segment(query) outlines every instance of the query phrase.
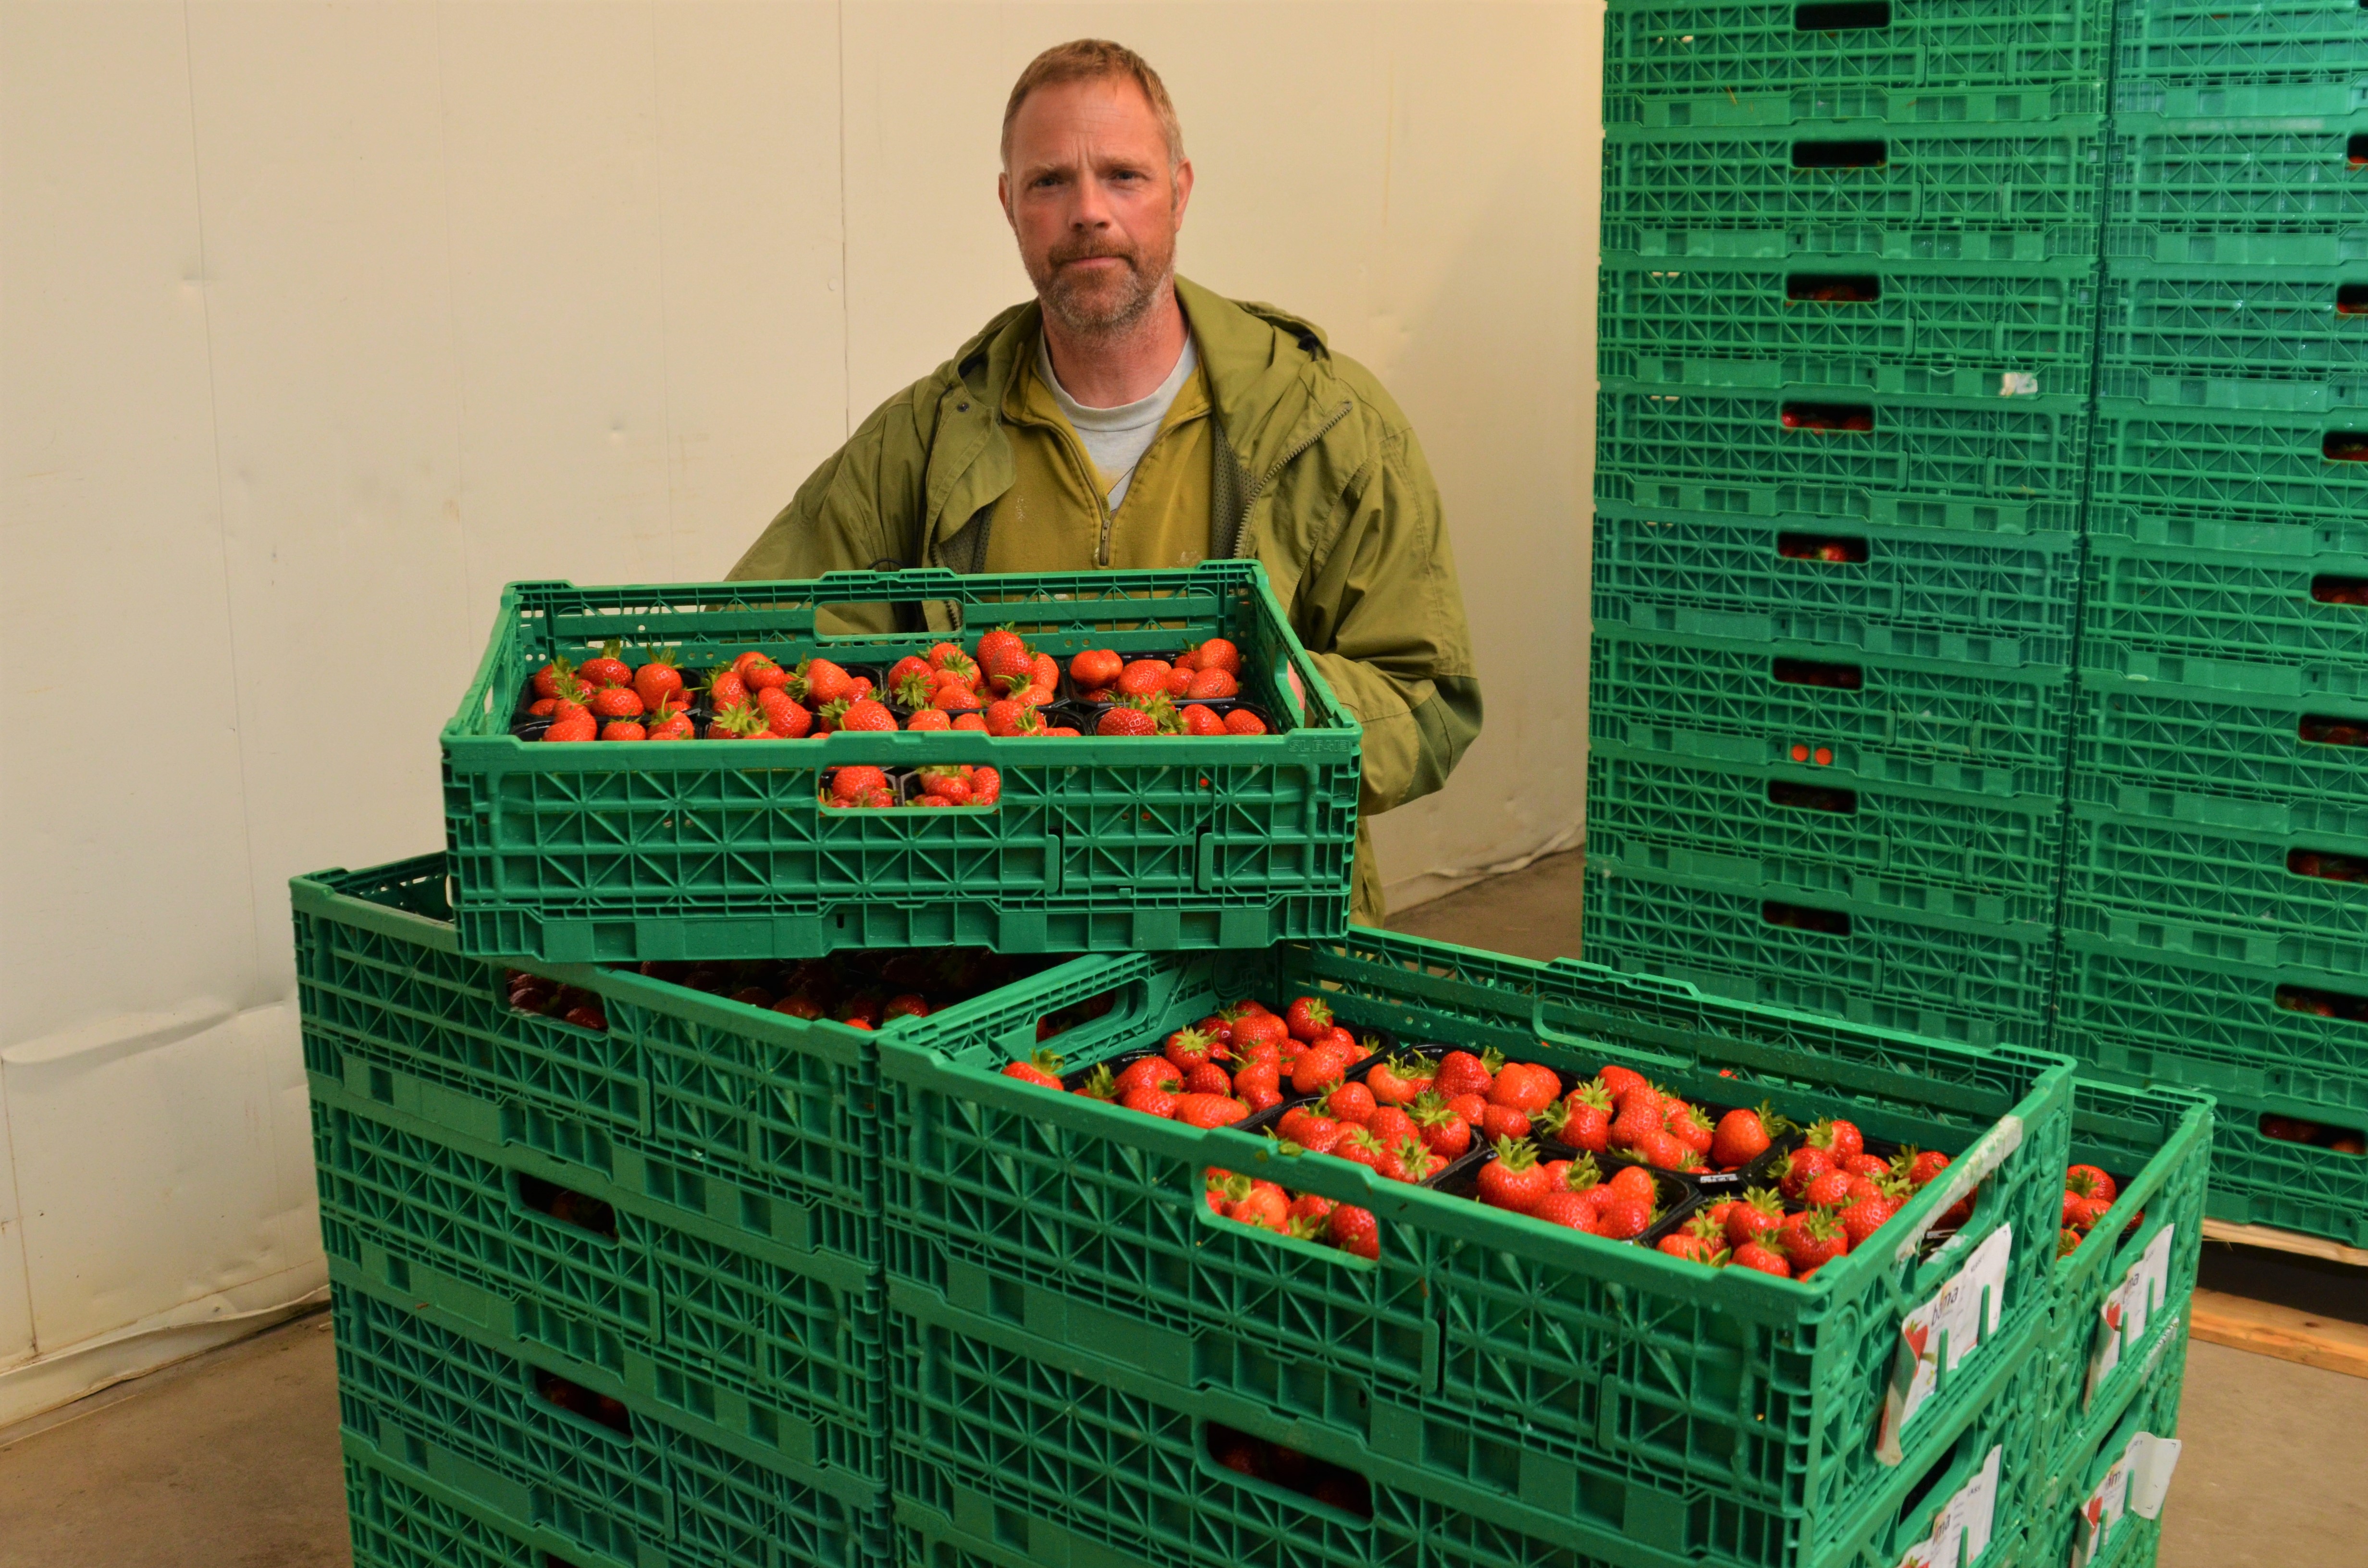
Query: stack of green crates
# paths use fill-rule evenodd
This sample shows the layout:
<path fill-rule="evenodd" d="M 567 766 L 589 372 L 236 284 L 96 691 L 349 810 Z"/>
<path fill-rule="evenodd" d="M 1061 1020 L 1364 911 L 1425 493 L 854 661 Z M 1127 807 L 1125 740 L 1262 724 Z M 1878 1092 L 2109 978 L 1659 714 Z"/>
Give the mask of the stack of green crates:
<path fill-rule="evenodd" d="M 2216 1215 L 2368 1244 L 2368 10 L 2352 0 L 2293 0 L 2233 9 L 2192 0 L 2128 0 L 2122 21 L 2089 544 L 2070 792 L 2072 814 L 2060 978 L 2061 1046 L 2114 1077 L 2196 1085 L 2220 1100 L 2213 1203 Z"/>
<path fill-rule="evenodd" d="M 2043 1044 L 2048 1033 L 2066 741 L 2094 350 L 2112 11 L 2101 0 L 1649 4 L 1613 0 L 1608 17 L 1586 942 L 1591 960 L 1968 1043 Z"/>

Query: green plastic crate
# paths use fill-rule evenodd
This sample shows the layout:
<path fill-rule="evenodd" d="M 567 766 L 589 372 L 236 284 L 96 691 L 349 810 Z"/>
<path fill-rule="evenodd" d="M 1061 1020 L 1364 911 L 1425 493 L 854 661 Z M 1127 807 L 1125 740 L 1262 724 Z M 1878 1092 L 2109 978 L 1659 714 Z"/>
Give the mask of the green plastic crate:
<path fill-rule="evenodd" d="M 544 1527 L 605 1559 L 639 1565 L 643 1542 L 724 1568 L 870 1568 L 884 1551 L 884 1491 L 875 1485 L 854 1486 L 827 1471 L 804 1472 L 768 1453 L 760 1437 L 732 1440 L 706 1420 L 694 1425 L 663 1404 L 639 1402 L 591 1369 L 549 1358 L 528 1362 L 429 1323 L 402 1304 L 343 1285 L 333 1286 L 343 1443 L 348 1456 L 403 1479 L 427 1477 L 501 1517 Z"/>
<path fill-rule="evenodd" d="M 1587 957 L 1623 973 L 1679 980 L 1713 994 L 1803 1010 L 1989 1049 L 2001 1043 L 2034 1048 L 2046 1046 L 2055 933 L 2051 926 L 1920 913 L 1862 903 L 1836 893 L 1770 884 L 1744 887 L 1710 878 L 1599 872 L 1591 866 L 1585 885 L 1583 934 Z M 1826 930 L 1772 923 L 1776 920 L 1823 919 Z"/>
<path fill-rule="evenodd" d="M 2097 1166 L 2114 1177 L 2119 1190 L 2113 1206 L 2078 1248 L 2055 1263 L 2055 1315 L 2047 1353 L 2055 1387 L 2044 1401 L 2057 1415 L 2046 1444 L 2059 1471 L 2075 1471 L 2134 1398 L 2156 1381 L 2167 1357 L 2183 1358 L 2188 1312 L 2201 1257 L 2214 1128 L 2214 1107 L 2210 1096 L 2168 1085 L 2130 1086 L 2083 1076 L 2077 1084 L 2070 1161 Z"/>
<path fill-rule="evenodd" d="M 1885 394 L 2000 395 L 2009 373 L 2034 378 L 2041 392 L 2085 392 L 2089 381 L 2097 312 L 2093 256 L 2039 267 L 1896 262 L 1838 267 L 1736 263 L 1606 265 L 1599 271 L 1598 364 L 1601 378 L 1712 387 L 1850 386 Z"/>
<path fill-rule="evenodd" d="M 2368 160 L 2353 163 L 2359 137 L 2368 133 L 2368 110 L 2293 115 L 2272 108 L 2273 118 L 2181 118 L 2123 112 L 2115 118 L 2116 145 L 2106 192 L 2107 256 L 2165 263 L 2303 267 L 2337 266 L 2368 256 Z"/>
<path fill-rule="evenodd" d="M 726 1563 L 677 1543 L 659 1543 L 629 1532 L 615 1544 L 627 1545 L 631 1555 L 589 1549 L 548 1522 L 514 1518 L 407 1465 L 387 1460 L 349 1437 L 344 1461 L 354 1568 L 730 1568 Z"/>
<path fill-rule="evenodd" d="M 483 665 L 443 738 L 448 840 L 463 951 L 532 954 L 552 961 L 811 957 L 846 947 L 979 946 L 1014 953 L 1229 946 L 1335 934 L 1346 925 L 1360 785 L 1360 729 L 1296 640 L 1257 562 L 1224 560 L 1180 571 L 967 576 L 939 571 L 837 574 L 821 582 L 580 588 L 561 582 L 511 585 Z M 846 607 L 885 603 L 916 612 L 924 603 L 972 623 L 968 637 L 1007 624 L 1062 661 L 1087 648 L 1161 652 L 1222 634 L 1242 649 L 1245 689 L 1286 728 L 1267 736 L 1020 739 L 966 733 L 838 733 L 823 740 L 664 745 L 544 745 L 508 733 L 522 684 L 554 654 L 579 657 L 606 642 L 675 647 L 694 668 L 758 647 L 786 663 L 815 654 L 882 666 L 928 648 L 942 633 L 833 634 L 816 627 Z M 822 771 L 847 763 L 907 767 L 931 762 L 996 766 L 1003 776 L 1000 804 L 986 808 L 823 811 Z M 1292 696 L 1286 670 L 1296 670 L 1307 704 Z"/>
<path fill-rule="evenodd" d="M 1872 1443 L 1898 1324 L 1999 1222 L 2016 1238 L 2000 1332 L 1905 1430 L 1909 1464 L 1992 1392 L 2030 1316 L 2046 1312 L 2069 1107 L 2069 1063 L 2005 1045 L 1982 1051 L 1737 1003 L 1567 960 L 1547 965 L 1363 931 L 1338 944 L 1282 946 L 1267 953 L 1084 960 L 1039 978 L 1030 994 L 968 1003 L 882 1042 L 883 1117 L 907 1132 L 886 1152 L 891 1311 L 937 1302 L 1128 1369 L 1198 1410 L 1262 1411 L 1317 1440 L 1535 1512 L 1576 1551 L 1700 1553 L 1736 1562 L 1789 1563 L 1886 1483 Z M 1326 994 L 1339 1016 L 1407 1038 L 1488 1044 L 1575 1073 L 1624 1057 L 1687 1094 L 1854 1117 L 1873 1136 L 1951 1150 L 1973 1179 L 2005 1143 L 2021 1140 L 1983 1182 L 1974 1221 L 1937 1259 L 1873 1248 L 1810 1284 L 1717 1273 L 1375 1177 L 1347 1162 L 1274 1155 L 1257 1135 L 1154 1121 L 1080 1096 L 1051 1096 L 999 1074 L 1049 1011 L 1116 990 L 1110 1014 L 1061 1038 L 1072 1065 L 1122 1051 L 1241 995 Z M 1202 1171 L 1213 1164 L 1370 1208 L 1381 1219 L 1381 1256 L 1372 1263 L 1216 1220 L 1202 1201 Z M 1903 1211 L 1911 1230 L 1941 1212 L 1930 1190 Z"/>
<path fill-rule="evenodd" d="M 1799 766 L 1725 767 L 1608 744 L 1590 749 L 1588 776 L 1588 861 L 1611 876 L 1633 872 L 1720 879 L 1736 886 L 1836 892 L 1858 903 L 1914 914 L 1939 899 L 1950 909 L 1963 894 L 1997 900 L 2009 921 L 2044 926 L 2054 918 L 2064 818 L 2060 800 L 2028 796 L 2008 801 L 1905 786 L 1865 788 L 1827 769 Z"/>
<path fill-rule="evenodd" d="M 2104 392 L 2167 405 L 2310 409 L 2368 404 L 2368 267 L 2276 269 L 2239 267 L 2170 267 L 2125 260 L 2110 267 L 2101 291 L 2100 329 Z"/>
<path fill-rule="evenodd" d="M 800 1020 L 632 973 L 590 967 L 518 965 L 463 956 L 443 900 L 446 858 L 433 855 L 363 872 L 326 871 L 291 881 L 298 989 L 307 1068 L 315 1096 L 413 1119 L 438 1133 L 542 1158 L 535 1175 L 616 1205 L 662 1204 L 671 1223 L 727 1244 L 771 1246 L 849 1290 L 865 1285 L 880 1262 L 872 1037 L 835 1023 Z M 503 976 L 521 966 L 598 994 L 609 1026 L 604 1032 L 509 1008 Z"/>
<path fill-rule="evenodd" d="M 2119 674 L 2157 674 L 2159 655 L 2267 666 L 2259 681 L 2299 683 L 2300 670 L 2313 665 L 2368 667 L 2368 556 L 2273 556 L 2129 545 L 2118 540 L 2097 540 L 2089 551 L 2082 626 L 2082 662 L 2086 667 Z"/>
<path fill-rule="evenodd" d="M 2301 966 L 2353 977 L 2368 989 L 2368 838 L 2257 832 L 2083 806 L 2075 808 L 2066 886 L 2065 928 L 2174 957 L 2189 953 L 2267 966 Z"/>
<path fill-rule="evenodd" d="M 2088 512 L 2089 539 L 2110 545 L 2123 543 L 2230 553 L 2303 558 L 2319 554 L 2368 556 L 2368 518 L 2323 512 L 2292 517 L 2281 514 L 2209 515 L 2172 510 L 2158 511 L 2116 505 L 2092 506 Z"/>
<path fill-rule="evenodd" d="M 2177 1434 L 2188 1338 L 2183 1325 L 2164 1346 L 2143 1387 L 2112 1415 L 2110 1424 L 2083 1423 L 2073 1426 L 2075 1448 L 2059 1455 L 2050 1484 L 2034 1506 L 2019 1562 L 2033 1568 L 2057 1568 L 2070 1562 L 2083 1506 L 2138 1432 L 2167 1437 Z M 2127 1513 L 2109 1529 L 2102 1548 L 2088 1560 L 2088 1568 L 2153 1568 L 2159 1544 L 2162 1520 Z"/>
<path fill-rule="evenodd" d="M 2046 665 L 1998 665 L 1873 656 L 1849 648 L 1631 632 L 1615 625 L 1596 627 L 1590 653 L 1589 727 L 1594 742 L 1738 765 L 1810 762 L 1875 783 L 1913 784 L 1992 796 L 2044 795 L 2060 790 L 2065 757 L 2062 711 L 2069 672 Z M 1804 674 L 1824 679 L 1820 665 L 1855 673 L 1858 688 L 1802 684 Z"/>
<path fill-rule="evenodd" d="M 2352 1247 L 2368 1247 L 2368 1158 L 2316 1142 L 2297 1142 L 2267 1136 L 2260 1131 L 2264 1117 L 2284 1117 L 2351 1132 L 2368 1131 L 2368 1112 L 2328 1108 L 2293 1099 L 2253 1099 L 2220 1093 L 2218 1100 L 2208 1207 L 2212 1218 L 2236 1224 L 2257 1224 L 2326 1237 Z"/>
<path fill-rule="evenodd" d="M 2322 693 L 2276 695 L 2134 679 L 2084 671 L 2075 722 L 2071 799 L 2078 803 L 2259 831 L 2368 835 L 2368 698 Z M 2353 744 L 2334 744 L 2330 737 L 2357 736 Z"/>
<path fill-rule="evenodd" d="M 2011 665 L 2068 665 L 2078 566 L 2068 534 L 2029 543 L 1958 537 L 1941 530 L 1877 528 L 1857 519 L 1795 526 L 1717 514 L 1648 511 L 1605 503 L 1595 510 L 1590 614 L 1594 626 L 1835 645 L 1877 654 Z"/>
<path fill-rule="evenodd" d="M 1602 247 L 1608 262 L 1621 256 L 1772 260 L 1805 256 L 1874 256 L 1916 260 L 2028 263 L 2097 255 L 2103 141 L 2099 119 L 2059 119 L 2019 134 L 1996 127 L 1907 125 L 1876 120 L 1828 120 L 1780 131 L 1607 130 L 1603 150 Z"/>
<path fill-rule="evenodd" d="M 1599 392 L 1595 491 L 1599 500 L 1654 506 L 1665 483 L 1715 488 L 1747 498 L 1743 506 L 1688 506 L 1687 510 L 1775 510 L 1873 521 L 1898 519 L 1905 506 L 1952 507 L 2024 507 L 2050 502 L 2077 506 L 2088 452 L 2088 417 L 2083 398 L 1915 399 L 1838 394 L 1816 389 L 1752 392 L 1614 382 Z M 1838 417 L 1868 421 L 1870 429 L 1834 430 L 1788 426 L 1788 419 Z"/>
<path fill-rule="evenodd" d="M 2085 912 L 2068 903 L 2058 992 L 2062 1050 L 2120 1079 L 2182 1084 L 2236 1102 L 2279 1098 L 2356 1115 L 2368 1114 L 2368 981 L 2355 967 L 2348 971 L 2248 961 L 2203 952 L 2202 941 L 2186 949 L 2123 941 L 2080 929 Z"/>
<path fill-rule="evenodd" d="M 2187 517 L 2225 524 L 2356 526 L 2368 513 L 2368 460 L 2330 460 L 2353 437 L 2368 443 L 2368 406 L 2305 413 L 2229 409 L 2173 409 L 2121 399 L 2101 399 L 2095 430 L 2093 498 L 2102 534 L 2146 539 L 2149 531 L 2169 531 L 2170 518 Z"/>
<path fill-rule="evenodd" d="M 1622 122 L 1681 123 L 1671 111 L 1690 108 L 1693 123 L 1756 123 L 1732 117 L 1804 99 L 1804 115 L 1916 119 L 2032 118 L 2070 96 L 2066 112 L 2094 111 L 2110 63 L 2112 6 L 2094 0 L 1950 0 L 1876 6 L 1721 3 L 1717 0 L 1617 0 L 1607 10 L 1604 54 L 1605 118 Z M 1997 89 L 2022 100 L 2000 114 Z M 1967 97 L 1986 99 L 1987 114 Z"/>
<path fill-rule="evenodd" d="M 2368 22 L 2356 0 L 2258 0 L 2237 8 L 2221 0 L 2123 0 L 2117 25 L 2117 77 L 2131 108 L 2164 108 L 2149 96 L 2131 89 L 2181 85 L 2203 89 L 2226 88 L 2240 96 L 2196 100 L 2195 107 L 2169 112 L 2210 114 L 2254 112 L 2241 88 L 2305 84 L 2356 85 L 2368 82 Z"/>
<path fill-rule="evenodd" d="M 1245 1562 L 1290 1562 L 1339 1568 L 1403 1563 L 1451 1568 L 1702 1568 L 1734 1560 L 1725 1552 L 1674 1552 L 1645 1536 L 1605 1536 L 1568 1514 L 1442 1483 L 1436 1471 L 1384 1461 L 1265 1412 L 1218 1405 L 1079 1350 L 1042 1341 L 994 1319 L 937 1307 L 894 1316 L 898 1332 L 895 1514 L 903 1562 L 917 1565 L 1127 1562 L 1167 1568 L 1227 1568 Z M 1947 1494 L 1918 1495 L 1918 1484 L 1955 1476 L 1961 1450 L 2035 1437 L 2044 1415 L 2031 1403 L 2036 1358 L 2020 1345 L 1984 1378 L 1991 1399 L 1964 1411 L 1931 1446 L 1938 1457 L 1891 1470 L 1849 1516 L 1819 1521 L 1834 1545 L 1815 1562 L 1896 1568 L 1898 1545 L 1918 1539 Z M 1236 1435 L 1281 1445 L 1316 1461 L 1292 1487 L 1223 1467 L 1214 1455 Z M 1520 1437 L 1510 1430 L 1473 1437 L 1512 1452 Z"/>
<path fill-rule="evenodd" d="M 542 1162 L 493 1146 L 469 1146 L 401 1116 L 318 1098 L 313 1108 L 323 1233 L 333 1279 L 405 1298 L 425 1318 L 524 1358 L 552 1353 L 602 1369 L 637 1399 L 712 1413 L 729 1405 L 733 1430 L 764 1430 L 782 1456 L 803 1467 L 829 1467 L 885 1484 L 880 1301 L 872 1284 L 850 1289 L 752 1247 L 729 1245 L 675 1226 L 666 1207 L 595 1199 L 538 1174 Z"/>

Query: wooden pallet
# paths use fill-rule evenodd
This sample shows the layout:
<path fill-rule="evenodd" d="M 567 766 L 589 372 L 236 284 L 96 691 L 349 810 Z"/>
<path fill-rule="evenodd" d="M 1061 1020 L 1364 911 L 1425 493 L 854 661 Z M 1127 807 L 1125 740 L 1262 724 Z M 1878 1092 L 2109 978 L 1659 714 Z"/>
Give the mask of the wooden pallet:
<path fill-rule="evenodd" d="M 2350 1375 L 2368 1378 L 2368 1325 L 2328 1318 L 2289 1307 L 2198 1288 L 2194 1292 L 2190 1326 L 2194 1338 Z M 2206 1220 L 2203 1228 L 2206 1240 L 2262 1248 L 2368 1269 L 2368 1249 L 2264 1226 L 2242 1225 Z M 2362 1272 L 2362 1289 L 2368 1292 L 2368 1272 Z"/>

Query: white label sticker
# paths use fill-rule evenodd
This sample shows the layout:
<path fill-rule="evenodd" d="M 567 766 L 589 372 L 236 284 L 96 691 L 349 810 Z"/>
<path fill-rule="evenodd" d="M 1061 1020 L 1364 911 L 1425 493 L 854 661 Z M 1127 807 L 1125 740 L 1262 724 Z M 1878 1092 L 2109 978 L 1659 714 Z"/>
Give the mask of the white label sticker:
<path fill-rule="evenodd" d="M 1961 1268 L 1930 1301 L 1906 1314 L 1900 1327 L 1901 1342 L 1888 1389 L 1876 1447 L 1877 1459 L 1887 1465 L 1901 1462 L 1900 1434 L 1909 1419 L 1936 1389 L 1943 1371 L 1952 1371 L 1987 1337 L 1998 1330 L 2012 1241 L 2011 1229 L 2001 1225 L 1973 1250 Z"/>
<path fill-rule="evenodd" d="M 2040 380 L 2037 373 L 2003 371 L 1999 395 L 2004 397 L 2036 396 L 2040 392 Z"/>
<path fill-rule="evenodd" d="M 1995 1522 L 2003 1447 L 1993 1447 L 1981 1468 L 1937 1513 L 1930 1534 L 1903 1558 L 1900 1568 L 1975 1568 L 1989 1546 Z"/>
<path fill-rule="evenodd" d="M 2158 1437 L 2142 1430 L 2134 1435 L 2097 1486 L 2081 1504 L 2069 1568 L 2084 1568 L 2100 1559 L 2123 1518 L 2131 1513 L 2146 1519 L 2158 1517 L 2181 1447 L 2180 1439 Z"/>
<path fill-rule="evenodd" d="M 2141 1342 L 2148 1323 L 2167 1297 L 2174 1227 L 2167 1224 L 2159 1231 L 2101 1303 L 2083 1397 L 2084 1408 L 2121 1360 L 2126 1349 Z"/>

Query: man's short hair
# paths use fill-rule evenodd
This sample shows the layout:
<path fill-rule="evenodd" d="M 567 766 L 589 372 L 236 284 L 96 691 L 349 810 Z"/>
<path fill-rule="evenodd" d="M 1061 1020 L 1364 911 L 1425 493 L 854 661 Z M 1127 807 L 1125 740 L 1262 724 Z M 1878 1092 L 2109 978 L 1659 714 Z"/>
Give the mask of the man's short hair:
<path fill-rule="evenodd" d="M 1180 165 L 1184 158 L 1180 123 L 1171 99 L 1158 74 L 1143 57 L 1122 45 L 1107 40 L 1081 39 L 1052 47 L 1038 55 L 1021 73 L 1008 99 L 1001 132 L 1001 156 L 1008 170 L 1015 119 L 1025 99 L 1037 89 L 1070 82 L 1128 77 L 1140 88 L 1157 118 L 1168 150 L 1171 171 Z"/>

